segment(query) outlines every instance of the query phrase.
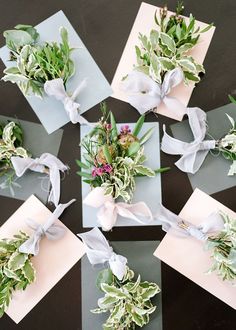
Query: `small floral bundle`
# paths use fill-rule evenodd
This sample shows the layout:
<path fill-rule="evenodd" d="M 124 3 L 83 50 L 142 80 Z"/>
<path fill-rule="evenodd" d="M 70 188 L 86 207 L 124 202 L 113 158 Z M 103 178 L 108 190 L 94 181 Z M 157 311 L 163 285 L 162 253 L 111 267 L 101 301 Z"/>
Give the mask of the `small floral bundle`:
<path fill-rule="evenodd" d="M 89 134 L 84 137 L 81 143 L 83 150 L 83 162 L 77 160 L 78 166 L 85 170 L 76 173 L 84 178 L 84 182 L 88 183 L 92 188 L 101 187 L 105 190 L 105 195 L 110 196 L 115 200 L 120 197 L 126 202 L 131 202 L 135 187 L 135 178 L 140 176 L 153 177 L 157 174 L 168 169 L 161 169 L 155 170 L 143 165 L 147 158 L 144 153 L 144 145 L 152 135 L 153 128 L 149 129 L 140 139 L 138 136 L 143 125 L 145 117 L 141 116 L 137 122 L 132 132 L 128 124 L 121 127 L 119 132 L 112 112 L 108 112 L 105 104 L 102 104 L 101 108 L 103 115 L 101 119 L 96 126 Z"/>
<path fill-rule="evenodd" d="M 128 96 L 128 102 L 136 108 L 141 113 L 157 108 L 162 102 L 172 111 L 179 111 L 184 115 L 185 106 L 177 99 L 169 96 L 171 89 L 183 82 L 186 86 L 192 83 L 198 83 L 200 80 L 200 74 L 205 73 L 203 65 L 197 62 L 191 55 L 191 50 L 195 47 L 199 40 L 201 34 L 209 30 L 213 26 L 211 24 L 201 30 L 199 26 L 196 26 L 196 21 L 191 13 L 187 24 L 185 17 L 181 16 L 184 8 L 182 2 L 177 5 L 175 14 L 169 15 L 166 6 L 160 9 L 159 18 L 156 12 L 154 19 L 158 29 L 152 29 L 149 36 L 139 34 L 140 45 L 135 45 L 137 63 L 134 67 L 133 71 L 123 78 L 122 89 Z"/>
<path fill-rule="evenodd" d="M 95 228 L 88 232 L 78 235 L 82 240 L 85 245 L 87 256 L 91 264 L 94 265 L 108 264 L 108 268 L 104 269 L 98 273 L 96 284 L 98 288 L 106 295 L 98 300 L 98 308 L 91 310 L 91 312 L 97 314 L 110 312 L 110 315 L 103 325 L 104 330 L 136 329 L 136 327 L 142 327 L 149 323 L 151 314 L 156 310 L 156 306 L 153 305 L 151 299 L 161 291 L 159 287 L 156 283 L 151 283 L 147 281 L 142 282 L 139 274 L 136 280 L 134 280 L 135 274 L 127 265 L 127 259 L 123 256 L 116 254 L 111 247 L 105 237 L 96 226 Z"/>
<path fill-rule="evenodd" d="M 74 49 L 70 47 L 68 39 L 68 33 L 65 27 L 60 28 L 61 43 L 54 42 L 50 43 L 46 42 L 43 43 L 39 41 L 39 34 L 35 28 L 29 25 L 25 25 L 19 24 L 12 30 L 8 30 L 3 33 L 6 40 L 6 45 L 10 52 L 10 61 L 15 62 L 15 65 L 5 69 L 3 80 L 12 82 L 17 84 L 25 96 L 36 96 L 42 98 L 46 94 L 54 97 L 62 102 L 68 115 L 73 123 L 80 122 L 84 123 L 87 121 L 78 114 L 79 104 L 74 100 L 85 86 L 85 80 L 81 83 L 71 96 L 66 91 L 66 87 L 67 81 L 75 74 L 75 67 L 71 55 Z"/>
<path fill-rule="evenodd" d="M 224 222 L 224 226 L 222 230 L 220 230 L 217 234 L 209 236 L 206 242 L 206 248 L 212 251 L 212 256 L 213 264 L 211 268 L 208 273 L 216 272 L 219 277 L 223 280 L 231 281 L 235 283 L 236 279 L 236 218 L 234 219 L 223 213 L 221 215 Z"/>
<path fill-rule="evenodd" d="M 13 156 L 14 157 L 19 157 L 26 158 L 30 156 L 27 150 L 23 146 L 23 130 L 19 124 L 11 121 L 6 124 L 4 123 L 0 123 L 0 176 L 6 176 L 6 180 L 4 182 L 1 187 L 11 187 L 18 184 L 14 181 L 15 173 L 14 168 L 11 160 Z"/>
<path fill-rule="evenodd" d="M 191 236 L 196 239 L 203 242 L 206 249 L 211 251 L 212 267 L 205 273 L 209 274 L 215 272 L 220 279 L 224 281 L 229 281 L 233 284 L 235 284 L 236 276 L 236 219 L 222 212 L 217 211 L 210 214 L 207 217 L 203 222 L 198 225 L 194 225 L 184 220 L 161 205 L 160 206 L 160 210 L 156 217 L 160 222 L 164 231 L 169 232 L 180 237 L 187 237 Z"/>
<path fill-rule="evenodd" d="M 71 201 L 65 204 L 59 204 L 54 211 L 44 223 L 42 224 L 37 223 L 34 219 L 26 219 L 26 224 L 34 231 L 31 237 L 22 231 L 10 238 L 6 238 L 0 239 L 0 317 L 2 317 L 10 303 L 14 292 L 18 290 L 24 290 L 36 280 L 36 271 L 32 263 L 31 259 L 39 254 L 39 249 L 40 241 L 45 237 L 50 240 L 54 241 L 60 239 L 65 235 L 66 229 L 63 227 L 55 223 L 65 209 L 73 203 L 76 199 L 72 199 Z"/>
<path fill-rule="evenodd" d="M 227 175 L 232 176 L 236 173 L 236 127 L 235 120 L 227 114 L 226 114 L 232 126 L 227 134 L 222 138 L 215 140 L 213 139 L 205 140 L 205 136 L 207 135 L 208 126 L 206 121 L 207 117 L 206 113 L 199 108 L 187 108 L 188 119 L 190 128 L 193 134 L 194 140 L 189 143 L 176 139 L 167 134 L 164 127 L 164 133 L 161 145 L 161 150 L 168 154 L 177 155 L 181 155 L 181 157 L 175 164 L 179 169 L 185 172 L 195 174 L 200 168 L 206 157 L 210 151 L 214 154 L 222 154 L 223 157 L 233 162 Z"/>
<path fill-rule="evenodd" d="M 185 18 L 181 15 L 184 8 L 182 1 L 177 7 L 175 15 L 168 16 L 168 11 L 167 6 L 160 9 L 160 19 L 158 19 L 156 13 L 154 19 L 159 29 L 152 30 L 149 37 L 141 34 L 139 36 L 141 47 L 136 46 L 137 64 L 135 67 L 136 70 L 143 72 L 151 77 L 155 81 L 160 84 L 162 84 L 167 73 L 168 72 L 176 68 L 180 68 L 184 75 L 184 81 L 187 85 L 190 82 L 198 83 L 200 80 L 199 73 L 205 73 L 204 67 L 195 61 L 193 57 L 189 55 L 189 51 L 198 43 L 200 34 L 206 32 L 211 28 L 212 24 L 201 30 L 199 26 L 196 27 L 196 21 L 192 14 L 190 14 L 188 25 Z"/>

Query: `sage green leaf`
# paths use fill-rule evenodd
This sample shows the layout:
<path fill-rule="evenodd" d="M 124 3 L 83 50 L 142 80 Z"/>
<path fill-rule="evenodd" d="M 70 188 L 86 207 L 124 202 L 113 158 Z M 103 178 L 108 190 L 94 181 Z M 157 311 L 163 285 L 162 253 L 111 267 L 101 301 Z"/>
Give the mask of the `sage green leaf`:
<path fill-rule="evenodd" d="M 111 164 L 112 162 L 112 158 L 111 154 L 109 150 L 109 148 L 107 144 L 106 143 L 103 147 L 103 152 L 105 157 L 108 164 Z"/>
<path fill-rule="evenodd" d="M 159 57 L 158 59 L 163 69 L 164 70 L 169 71 L 175 68 L 175 64 L 174 64 L 173 60 L 170 59 L 165 57 Z"/>
<path fill-rule="evenodd" d="M 129 157 L 135 154 L 139 151 L 140 147 L 140 143 L 137 141 L 135 141 L 131 143 L 127 151 L 127 154 Z"/>
<path fill-rule="evenodd" d="M 191 43 L 186 43 L 184 44 L 177 49 L 177 54 L 180 55 L 181 55 L 187 52 L 194 47 L 193 46 Z"/>
<path fill-rule="evenodd" d="M 95 314 L 99 314 L 107 312 L 109 310 L 98 308 L 90 310 L 91 312 Z"/>
<path fill-rule="evenodd" d="M 150 41 L 153 49 L 157 49 L 156 48 L 159 42 L 159 34 L 157 30 L 151 30 L 150 35 Z"/>
<path fill-rule="evenodd" d="M 153 133 L 154 129 L 154 127 L 153 127 L 149 129 L 139 140 L 140 145 L 142 145 L 146 143 L 151 137 Z"/>
<path fill-rule="evenodd" d="M 36 272 L 33 266 L 33 265 L 30 260 L 26 260 L 26 261 L 22 269 L 22 272 L 25 278 L 26 278 L 29 283 L 33 283 L 35 280 Z"/>
<path fill-rule="evenodd" d="M 88 179 L 92 179 L 91 180 L 93 179 L 92 175 L 86 172 L 81 171 L 77 171 L 76 174 L 82 177 L 84 177 Z"/>
<path fill-rule="evenodd" d="M 163 32 L 161 32 L 160 35 L 160 39 L 163 45 L 168 46 L 166 47 L 170 50 L 168 51 L 171 51 L 174 55 L 176 51 L 176 46 L 174 40 L 167 34 Z"/>
<path fill-rule="evenodd" d="M 135 171 L 139 174 L 143 175 L 144 176 L 153 177 L 155 176 L 155 172 L 151 169 L 148 167 L 141 165 L 136 165 L 135 167 Z"/>
<path fill-rule="evenodd" d="M 200 33 L 204 33 L 211 29 L 212 26 L 214 26 L 214 23 L 209 24 L 207 27 L 206 27 L 200 31 Z"/>
<path fill-rule="evenodd" d="M 10 73 L 12 74 L 6 74 L 6 75 L 2 77 L 2 80 L 6 82 L 9 81 L 13 83 L 26 82 L 28 82 L 29 79 L 26 77 L 20 74 L 14 74 Z M 5 74 L 5 69 L 4 72 Z"/>
<path fill-rule="evenodd" d="M 90 167 L 84 163 L 79 160 L 76 160 L 76 163 L 80 168 L 89 169 Z"/>
<path fill-rule="evenodd" d="M 17 274 L 13 271 L 5 267 L 4 266 L 3 273 L 4 275 L 9 278 L 13 279 L 17 281 L 20 281 L 21 280 Z"/>
<path fill-rule="evenodd" d="M 110 112 L 110 119 L 112 131 L 112 137 L 114 141 L 116 141 L 118 137 L 118 131 L 116 123 L 115 118 L 112 112 Z"/>
<path fill-rule="evenodd" d="M 199 79 L 198 75 L 194 74 L 190 72 L 184 71 L 184 75 L 186 79 L 192 81 L 196 82 L 196 83 L 200 81 L 200 77 Z"/>
<path fill-rule="evenodd" d="M 102 291 L 103 291 L 109 295 L 109 296 L 114 297 L 120 299 L 125 299 L 129 298 L 129 295 L 123 292 L 122 291 L 122 290 L 118 288 L 113 285 L 109 285 L 105 283 L 102 283 L 101 286 Z"/>
<path fill-rule="evenodd" d="M 20 72 L 18 68 L 16 67 L 10 67 L 8 68 L 7 68 L 3 71 L 5 75 L 6 74 L 20 74 Z"/>
<path fill-rule="evenodd" d="M 98 299 L 98 305 L 100 308 L 101 309 L 107 309 L 107 310 L 112 308 L 114 304 L 118 302 L 119 300 L 120 299 L 116 297 L 112 297 L 109 295 L 105 295 L 105 297 Z"/>
<path fill-rule="evenodd" d="M 6 40 L 6 44 L 9 45 L 11 41 L 14 45 L 17 49 L 25 45 L 33 43 L 34 40 L 32 38 L 30 34 L 25 31 L 21 30 L 6 30 L 8 31 L 4 31 L 3 36 L 4 36 Z"/>
<path fill-rule="evenodd" d="M 13 271 L 15 271 L 19 269 L 23 268 L 23 267 L 25 263 L 28 258 L 28 255 L 24 253 L 14 252 L 9 259 L 8 264 L 8 268 Z"/>
<path fill-rule="evenodd" d="M 236 104 L 236 100 L 233 96 L 229 95 L 228 96 L 229 98 L 232 103 Z"/>
<path fill-rule="evenodd" d="M 131 313 L 131 314 L 133 322 L 136 322 L 134 323 L 140 327 L 144 327 L 143 326 L 145 323 L 144 318 L 143 316 L 138 314 L 134 312 Z"/>
<path fill-rule="evenodd" d="M 149 283 L 148 289 L 147 287 L 142 294 L 142 296 L 141 294 L 143 300 L 146 301 L 155 296 L 156 294 L 160 292 L 160 288 L 154 283 Z"/>
<path fill-rule="evenodd" d="M 145 115 L 144 115 L 140 116 L 140 117 L 136 123 L 132 133 L 134 136 L 137 136 L 141 130 L 143 126 L 145 119 Z"/>
<path fill-rule="evenodd" d="M 96 284 L 97 288 L 101 290 L 101 285 L 102 283 L 106 283 L 110 285 L 111 284 L 113 283 L 113 274 L 111 270 L 109 269 L 105 269 L 99 272 L 96 280 Z"/>
<path fill-rule="evenodd" d="M 177 61 L 179 65 L 183 68 L 183 71 L 187 71 L 192 73 L 196 73 L 197 69 L 196 71 L 196 67 L 195 65 L 191 60 L 187 58 L 182 58 L 184 59 L 181 59 Z"/>

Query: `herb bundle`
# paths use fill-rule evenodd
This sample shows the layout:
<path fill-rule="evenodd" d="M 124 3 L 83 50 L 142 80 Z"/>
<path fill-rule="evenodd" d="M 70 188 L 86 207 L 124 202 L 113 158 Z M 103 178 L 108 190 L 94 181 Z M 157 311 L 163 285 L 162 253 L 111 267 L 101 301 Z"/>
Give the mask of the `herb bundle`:
<path fill-rule="evenodd" d="M 213 236 L 209 236 L 207 240 L 206 245 L 207 249 L 212 250 L 212 254 L 213 264 L 211 268 L 208 273 L 216 272 L 219 277 L 223 280 L 232 281 L 236 281 L 236 219 L 234 219 L 225 214 L 221 214 L 224 222 L 224 228 L 220 232 Z"/>
<path fill-rule="evenodd" d="M 97 285 L 100 290 L 105 293 L 105 297 L 98 299 L 98 307 L 90 312 L 99 314 L 102 313 L 110 312 L 110 315 L 103 326 L 103 330 L 117 330 L 121 329 L 125 330 L 137 328 L 135 326 L 142 327 L 149 323 L 150 316 L 157 308 L 152 304 L 151 299 L 160 292 L 160 289 L 156 283 L 152 283 L 145 281 L 141 282 L 140 274 L 134 281 L 134 272 L 126 266 L 126 272 L 122 280 L 120 280 L 114 275 L 110 269 L 106 269 L 100 272 L 97 278 Z"/>
<path fill-rule="evenodd" d="M 22 232 L 15 236 L 11 239 L 1 239 L 0 242 L 0 317 L 2 317 L 7 307 L 9 306 L 13 292 L 17 290 L 25 290 L 27 286 L 35 281 L 35 270 L 31 262 L 32 255 L 27 254 L 19 252 L 19 248 L 23 243 L 29 239 L 28 235 Z"/>
<path fill-rule="evenodd" d="M 3 33 L 6 40 L 6 44 L 10 51 L 10 60 L 16 62 L 16 65 L 5 69 L 3 80 L 12 82 L 17 84 L 25 96 L 34 95 L 39 97 L 43 97 L 44 83 L 50 80 L 62 78 L 64 85 L 75 72 L 74 64 L 71 58 L 71 53 L 73 49 L 69 47 L 67 30 L 63 27 L 60 29 L 61 43 L 59 44 L 55 42 L 49 43 L 42 43 L 38 42 L 39 35 L 36 29 L 29 25 L 17 25 L 14 30 L 8 30 Z"/>
<path fill-rule="evenodd" d="M 29 154 L 26 149 L 23 148 L 23 132 L 21 126 L 15 122 L 11 121 L 6 124 L 0 122 L 0 176 L 6 176 L 7 178 L 3 186 L 10 186 L 12 183 L 14 186 L 13 178 L 15 174 L 10 157 L 17 156 L 24 158 L 29 157 Z"/>
<path fill-rule="evenodd" d="M 157 84 L 162 84 L 166 73 L 176 68 L 180 68 L 184 75 L 184 80 L 185 84 L 189 84 L 191 82 L 198 83 L 200 80 L 200 74 L 205 72 L 203 65 L 197 63 L 189 53 L 194 46 L 198 43 L 201 34 L 209 30 L 212 26 L 212 24 L 201 30 L 199 26 L 196 26 L 196 21 L 194 16 L 190 14 L 189 19 L 189 23 L 187 23 L 185 18 L 181 15 L 183 11 L 184 7 L 181 1 L 177 6 L 175 15 L 168 16 L 168 11 L 166 6 L 160 9 L 160 17 L 157 17 L 157 12 L 154 17 L 157 29 L 152 29 L 149 36 L 139 33 L 140 46 L 136 46 L 136 51 L 137 65 L 135 65 L 135 69 L 144 73 L 152 78 Z"/>
<path fill-rule="evenodd" d="M 89 184 L 92 188 L 99 187 L 103 187 L 105 191 L 105 195 L 110 195 L 115 199 L 121 197 L 126 202 L 131 202 L 135 186 L 135 178 L 139 176 L 154 177 L 158 173 L 168 170 L 168 168 L 154 170 L 144 165 L 147 158 L 144 153 L 144 145 L 152 135 L 153 128 L 149 129 L 140 139 L 138 136 L 144 123 L 145 115 L 140 117 L 132 132 L 129 125 L 122 126 L 120 131 L 118 130 L 113 113 L 108 111 L 105 102 L 101 107 L 103 115 L 101 119 L 93 130 L 82 139 L 81 146 L 85 152 L 83 154 L 83 162 L 77 160 L 78 166 L 84 170 L 78 171 L 77 174 L 83 177 L 85 182 Z"/>

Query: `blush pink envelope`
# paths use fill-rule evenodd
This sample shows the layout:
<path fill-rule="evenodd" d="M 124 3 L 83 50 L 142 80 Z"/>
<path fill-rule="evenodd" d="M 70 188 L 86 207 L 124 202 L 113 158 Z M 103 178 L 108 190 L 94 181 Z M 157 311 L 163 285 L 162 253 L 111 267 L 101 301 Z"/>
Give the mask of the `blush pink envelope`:
<path fill-rule="evenodd" d="M 236 310 L 236 287 L 229 283 L 219 279 L 215 273 L 208 275 L 206 273 L 211 266 L 210 251 L 204 250 L 204 243 L 194 238 L 190 237 L 185 238 L 175 236 L 169 233 L 168 232 L 154 253 L 155 256 L 212 294 Z M 196 188 L 180 213 L 180 217 L 185 220 L 197 225 L 204 221 L 204 219 L 213 212 L 220 210 L 234 218 L 236 217 L 236 213 L 231 210 L 208 195 Z"/>
<path fill-rule="evenodd" d="M 136 58 L 135 45 L 140 45 L 140 42 L 138 38 L 139 33 L 149 35 L 150 31 L 157 28 L 157 26 L 154 21 L 154 16 L 156 9 L 158 14 L 160 8 L 146 3 L 142 2 L 127 42 L 113 79 L 111 86 L 114 92 L 111 96 L 120 100 L 127 102 L 127 95 L 121 91 L 120 85 L 123 77 L 124 77 L 133 70 L 133 67 L 136 62 Z M 202 64 L 206 55 L 208 49 L 216 27 L 213 27 L 209 30 L 200 36 L 199 42 L 189 54 L 194 57 L 197 62 Z M 186 86 L 182 83 L 174 88 L 169 95 L 178 98 L 186 107 L 188 103 L 195 85 L 193 84 Z M 183 113 L 175 113 L 173 112 L 162 104 L 158 108 L 158 113 L 176 120 L 181 121 L 183 117 Z M 201 29 L 206 27 L 208 24 L 202 22 L 196 21 L 196 26 L 200 26 Z M 168 11 L 169 16 L 174 13 L 172 12 Z"/>
<path fill-rule="evenodd" d="M 55 222 L 66 228 L 66 233 L 64 237 L 58 240 L 53 241 L 43 238 L 40 243 L 40 250 L 38 255 L 32 258 L 32 262 L 36 270 L 36 280 L 34 283 L 27 287 L 25 291 L 15 291 L 13 294 L 13 298 L 6 312 L 11 319 L 17 323 L 19 323 L 34 307 L 53 287 L 72 267 L 77 262 L 81 259 L 85 252 L 84 245 L 65 225 L 58 220 Z M 32 194 L 22 205 L 2 226 L 0 229 L 0 239 L 5 238 L 10 238 L 21 230 L 31 235 L 33 231 L 25 224 L 25 218 L 31 218 L 40 223 L 44 223 L 52 213 Z"/>

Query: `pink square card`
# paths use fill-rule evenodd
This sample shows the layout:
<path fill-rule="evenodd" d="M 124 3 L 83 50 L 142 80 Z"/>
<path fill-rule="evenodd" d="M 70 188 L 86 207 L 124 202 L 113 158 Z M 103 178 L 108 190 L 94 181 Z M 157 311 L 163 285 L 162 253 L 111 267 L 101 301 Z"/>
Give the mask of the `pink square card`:
<path fill-rule="evenodd" d="M 225 281 L 220 280 L 215 273 L 208 275 L 206 273 L 211 266 L 210 251 L 204 250 L 204 243 L 192 237 L 186 237 L 188 238 L 174 236 L 168 232 L 154 253 L 155 256 L 209 292 L 236 310 L 236 287 Z M 180 213 L 180 217 L 185 220 L 197 225 L 201 223 L 214 211 L 222 211 L 235 219 L 236 213 L 214 199 L 197 188 L 191 196 Z"/>
<path fill-rule="evenodd" d="M 111 85 L 114 92 L 112 96 L 120 100 L 127 102 L 127 95 L 121 91 L 120 85 L 123 78 L 133 70 L 133 67 L 136 62 L 136 58 L 135 45 L 141 44 L 138 38 L 139 32 L 148 36 L 152 29 L 157 29 L 154 20 L 154 16 L 155 12 L 159 13 L 159 8 L 155 6 L 142 2 L 125 47 L 116 71 Z M 208 49 L 216 27 L 213 27 L 205 33 L 201 34 L 199 42 L 190 53 L 197 62 L 202 64 L 206 55 Z M 173 89 L 169 95 L 175 97 L 179 100 L 186 106 L 187 106 L 194 88 L 194 84 L 186 86 L 182 83 Z M 181 121 L 183 117 L 183 114 L 176 114 L 162 104 L 158 108 L 158 113 L 176 120 Z M 195 26 L 200 26 L 201 29 L 206 27 L 208 24 L 198 21 L 197 21 Z M 174 13 L 169 11 L 169 15 Z"/>
<path fill-rule="evenodd" d="M 40 243 L 40 250 L 38 255 L 32 258 L 32 262 L 36 270 L 36 280 L 34 283 L 27 287 L 25 291 L 15 291 L 13 294 L 13 298 L 6 312 L 12 320 L 18 323 L 31 311 L 34 307 L 53 287 L 72 267 L 77 262 L 81 259 L 85 252 L 83 243 L 63 224 L 57 219 L 57 223 L 66 228 L 66 234 L 60 240 L 51 241 L 44 237 Z M 25 220 L 27 218 L 31 218 L 39 223 L 43 223 L 47 220 L 51 213 L 36 197 L 32 195 L 21 206 L 0 228 L 0 239 L 5 238 L 10 238 L 21 230 L 30 235 L 32 234 L 32 230 L 26 225 Z"/>

